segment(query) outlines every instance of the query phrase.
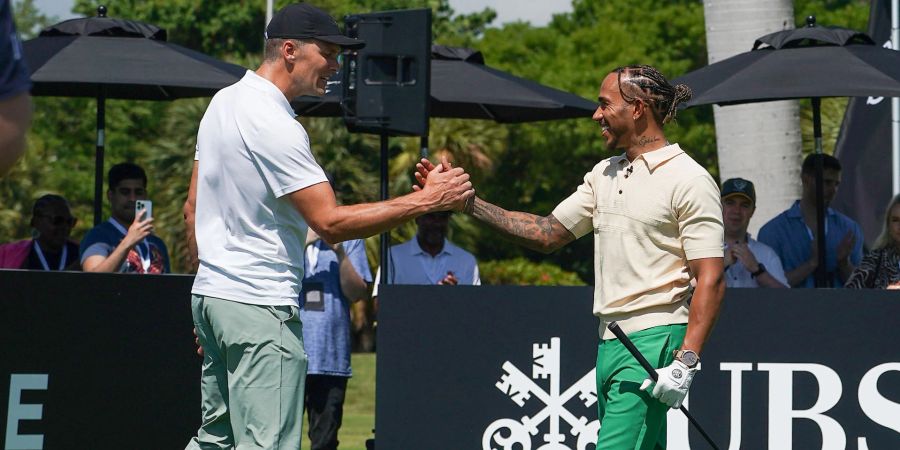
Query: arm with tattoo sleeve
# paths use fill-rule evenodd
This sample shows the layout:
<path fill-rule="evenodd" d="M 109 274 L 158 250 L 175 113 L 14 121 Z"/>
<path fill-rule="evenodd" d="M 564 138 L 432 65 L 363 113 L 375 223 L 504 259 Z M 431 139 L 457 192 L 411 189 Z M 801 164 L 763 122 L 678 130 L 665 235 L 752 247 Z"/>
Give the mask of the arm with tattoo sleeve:
<path fill-rule="evenodd" d="M 475 197 L 470 214 L 476 218 L 516 243 L 526 247 L 544 253 L 550 253 L 575 240 L 575 236 L 568 230 L 551 214 L 544 217 L 524 212 L 509 211 Z"/>
<path fill-rule="evenodd" d="M 543 217 L 525 212 L 509 211 L 474 196 L 466 204 L 464 211 L 486 224 L 514 242 L 527 248 L 544 253 L 550 253 L 573 241 L 577 238 L 551 214 Z M 435 168 L 434 164 L 423 158 L 416 166 L 415 177 L 419 185 L 413 185 L 412 189 L 416 191 L 420 190 L 424 184 L 429 172 Z M 451 165 L 447 164 L 445 169 L 449 169 Z"/>

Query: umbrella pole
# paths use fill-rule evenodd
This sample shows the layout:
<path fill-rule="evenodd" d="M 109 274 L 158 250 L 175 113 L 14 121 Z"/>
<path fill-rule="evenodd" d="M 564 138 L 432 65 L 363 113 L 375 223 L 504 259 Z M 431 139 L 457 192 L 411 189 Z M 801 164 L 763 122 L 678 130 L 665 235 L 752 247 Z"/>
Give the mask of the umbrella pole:
<path fill-rule="evenodd" d="M 824 193 L 823 174 L 824 170 L 822 157 L 816 158 L 815 174 L 816 186 L 816 215 L 817 219 L 816 228 L 816 242 L 818 253 L 818 263 L 815 275 L 815 287 L 831 287 L 830 283 L 827 279 L 826 255 L 825 216 Z M 821 106 L 821 98 L 816 97 L 812 98 L 815 151 L 817 155 L 823 155 L 820 104 Z"/>
<path fill-rule="evenodd" d="M 105 135 L 105 92 L 101 85 L 97 99 L 97 137 L 95 159 L 95 179 L 94 202 L 94 226 L 99 225 L 102 219 L 102 195 L 104 159 Z"/>
<path fill-rule="evenodd" d="M 891 99 L 892 111 L 892 186 L 892 196 L 900 193 L 900 98 L 895 97 Z M 896 0 L 892 0 L 891 5 L 891 41 L 893 44 L 892 48 L 895 50 L 900 50 L 900 16 L 900 1 Z"/>
<path fill-rule="evenodd" d="M 388 189 L 389 185 L 388 172 L 388 135 L 384 133 L 380 135 L 380 154 L 381 190 L 381 200 L 384 201 L 388 199 Z M 380 239 L 380 249 L 381 273 L 380 284 L 385 285 L 390 284 L 392 268 L 389 259 L 390 231 L 381 234 Z"/>

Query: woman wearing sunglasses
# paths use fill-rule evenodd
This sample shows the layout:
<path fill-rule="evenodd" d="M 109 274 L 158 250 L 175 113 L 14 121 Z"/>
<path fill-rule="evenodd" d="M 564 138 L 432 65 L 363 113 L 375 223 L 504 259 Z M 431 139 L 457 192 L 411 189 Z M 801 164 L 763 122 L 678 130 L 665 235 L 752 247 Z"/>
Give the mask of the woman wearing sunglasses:
<path fill-rule="evenodd" d="M 69 205 L 65 198 L 58 195 L 50 194 L 41 197 L 35 202 L 30 223 L 33 229 L 33 239 L 18 241 L 0 246 L 0 268 L 15 269 L 58 271 L 63 270 L 80 270 L 78 244 L 70 239 L 70 234 L 77 220 L 71 214 Z"/>

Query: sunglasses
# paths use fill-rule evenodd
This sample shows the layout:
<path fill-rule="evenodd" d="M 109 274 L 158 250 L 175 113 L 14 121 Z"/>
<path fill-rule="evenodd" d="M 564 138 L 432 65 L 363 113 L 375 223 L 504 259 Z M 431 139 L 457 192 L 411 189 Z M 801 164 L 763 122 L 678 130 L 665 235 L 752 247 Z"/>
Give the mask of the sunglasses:
<path fill-rule="evenodd" d="M 42 217 L 48 219 L 53 226 L 59 226 L 63 225 L 74 226 L 77 219 L 73 217 L 69 216 L 57 216 L 41 215 L 38 217 Z"/>

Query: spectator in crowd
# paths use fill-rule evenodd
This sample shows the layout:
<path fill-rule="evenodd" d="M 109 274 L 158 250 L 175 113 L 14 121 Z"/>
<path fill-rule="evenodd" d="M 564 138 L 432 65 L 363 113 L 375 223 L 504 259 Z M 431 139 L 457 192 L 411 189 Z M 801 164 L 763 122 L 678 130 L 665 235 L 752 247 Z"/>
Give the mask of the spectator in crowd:
<path fill-rule="evenodd" d="M 108 173 L 109 188 L 107 192 L 112 218 L 92 228 L 81 243 L 81 262 L 84 270 L 90 272 L 114 272 L 148 274 L 170 273 L 169 259 L 166 245 L 160 238 L 152 234 L 153 228 L 153 218 L 144 218 L 146 210 L 136 215 L 135 206 L 136 200 L 147 200 L 147 178 L 144 170 L 138 165 L 131 163 L 121 163 L 112 167 Z"/>
<path fill-rule="evenodd" d="M 801 172 L 802 193 L 800 198 L 788 209 L 766 223 L 759 232 L 759 241 L 770 246 L 780 257 L 790 287 L 815 287 L 815 274 L 819 261 L 816 241 L 814 237 L 817 229 L 816 200 L 816 177 L 815 173 L 816 159 L 821 157 L 823 165 L 824 203 L 826 209 L 825 222 L 826 267 L 828 286 L 843 286 L 862 257 L 862 232 L 860 226 L 853 220 L 828 206 L 834 198 L 841 180 L 841 164 L 834 156 L 810 154 L 803 162 Z"/>
<path fill-rule="evenodd" d="M 755 287 L 788 288 L 781 262 L 774 250 L 752 238 L 746 230 L 755 211 L 755 189 L 752 182 L 739 178 L 732 178 L 723 183 L 721 194 L 724 220 L 725 254 L 724 258 L 726 287 Z"/>
<path fill-rule="evenodd" d="M 883 230 L 876 240 L 872 251 L 863 258 L 846 283 L 845 287 L 852 288 L 900 289 L 900 194 L 892 198 L 886 209 Z"/>
<path fill-rule="evenodd" d="M 389 254 L 390 271 L 389 269 L 390 284 L 439 285 L 481 285 L 476 258 L 470 253 L 455 245 L 446 238 L 448 231 L 451 212 L 444 211 L 422 215 L 416 218 L 417 230 L 416 236 L 408 241 L 391 247 Z M 376 278 L 373 296 L 377 297 L 378 286 L 381 275 L 380 266 Z"/>
<path fill-rule="evenodd" d="M 300 315 L 304 345 L 308 360 L 305 401 L 309 424 L 308 434 L 312 450 L 336 450 L 338 446 L 338 431 L 342 425 L 343 407 L 348 380 L 352 375 L 350 360 L 350 349 L 351 330 L 350 305 L 366 297 L 368 293 L 367 282 L 371 282 L 371 273 L 368 263 L 364 240 L 354 239 L 333 245 L 324 241 L 312 230 L 307 231 L 304 264 L 304 275 L 300 297 Z"/>
<path fill-rule="evenodd" d="M 72 216 L 68 202 L 61 196 L 53 194 L 47 194 L 36 200 L 33 206 L 31 222 L 34 238 L 11 243 L 0 246 L 0 268 L 56 271 L 80 269 L 78 254 L 78 244 L 70 240 L 70 234 L 77 220 Z"/>
<path fill-rule="evenodd" d="M 21 43 L 18 38 L 13 18 L 10 0 L 0 0 L 0 176 L 4 176 L 25 150 L 25 135 L 32 119 L 32 107 L 29 92 L 31 85 L 29 74 L 25 66 Z"/>

